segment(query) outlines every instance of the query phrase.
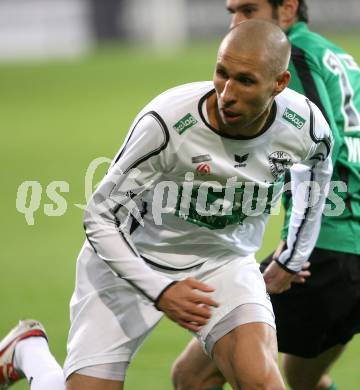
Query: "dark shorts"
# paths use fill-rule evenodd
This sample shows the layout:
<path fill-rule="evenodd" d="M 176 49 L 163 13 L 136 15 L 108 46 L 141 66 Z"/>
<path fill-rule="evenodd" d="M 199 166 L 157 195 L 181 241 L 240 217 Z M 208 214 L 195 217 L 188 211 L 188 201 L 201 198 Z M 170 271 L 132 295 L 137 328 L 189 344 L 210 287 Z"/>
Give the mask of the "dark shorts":
<path fill-rule="evenodd" d="M 291 289 L 281 294 L 271 296 L 277 326 L 279 351 L 306 358 L 315 357 L 333 346 L 340 344 L 346 344 L 356 333 L 360 333 L 360 255 L 349 254 L 315 248 L 309 260 L 311 264 L 310 270 L 312 275 L 304 285 L 293 284 Z M 271 256 L 263 261 L 269 261 Z"/>

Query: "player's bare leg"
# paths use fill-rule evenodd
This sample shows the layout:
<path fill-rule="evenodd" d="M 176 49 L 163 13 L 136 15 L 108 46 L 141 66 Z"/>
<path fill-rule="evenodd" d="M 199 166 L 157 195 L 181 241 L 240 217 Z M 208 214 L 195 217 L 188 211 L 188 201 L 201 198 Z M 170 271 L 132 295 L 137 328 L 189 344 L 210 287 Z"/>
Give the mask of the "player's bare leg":
<path fill-rule="evenodd" d="M 315 358 L 307 359 L 291 355 L 284 354 L 283 359 L 284 373 L 285 371 L 286 378 L 292 390 L 328 390 L 333 382 L 327 373 L 332 366 L 344 350 L 346 346 L 338 345 L 328 350 Z"/>
<path fill-rule="evenodd" d="M 83 389 L 90 390 L 123 390 L 123 382 L 101 379 L 74 373 L 68 379 L 66 383 L 66 390 L 85 390 Z"/>
<path fill-rule="evenodd" d="M 175 390 L 201 390 L 213 388 L 220 388 L 226 383 L 225 379 L 214 363 L 211 360 L 204 352 L 198 340 L 194 338 L 190 342 L 174 363 L 171 374 L 172 378 L 172 382 Z"/>
<path fill-rule="evenodd" d="M 239 326 L 223 337 L 215 344 L 213 352 L 214 361 L 234 390 L 285 390 L 285 386 L 280 373 L 277 363 L 277 351 L 276 330 L 266 323 L 249 323 Z"/>

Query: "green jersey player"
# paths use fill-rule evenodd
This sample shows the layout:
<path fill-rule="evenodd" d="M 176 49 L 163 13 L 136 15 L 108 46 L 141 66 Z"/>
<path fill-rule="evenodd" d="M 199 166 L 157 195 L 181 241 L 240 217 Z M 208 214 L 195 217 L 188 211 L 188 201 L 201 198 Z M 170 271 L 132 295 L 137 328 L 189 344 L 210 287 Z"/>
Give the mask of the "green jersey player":
<path fill-rule="evenodd" d="M 336 190 L 337 196 L 341 197 L 345 206 L 342 212 L 332 213 L 323 216 L 321 231 L 311 258 L 311 276 L 304 285 L 295 285 L 285 293 L 271 296 L 276 318 L 279 350 L 286 353 L 283 360 L 288 381 L 293 390 L 325 390 L 335 388 L 326 372 L 342 351 L 345 345 L 360 328 L 360 243 L 357 238 L 360 233 L 360 71 L 354 59 L 347 53 L 323 37 L 310 31 L 307 25 L 308 18 L 306 2 L 302 0 L 226 0 L 226 7 L 232 15 L 232 27 L 246 19 L 254 18 L 268 20 L 277 24 L 285 31 L 292 46 L 292 55 L 289 69 L 292 76 L 289 87 L 304 94 L 320 108 L 330 125 L 335 141 L 333 153 L 334 166 L 333 183 L 340 182 Z M 221 375 L 202 353 L 193 340 L 174 366 L 173 379 L 179 388 L 208 388 L 222 385 Z M 282 237 L 284 241 L 287 237 L 291 207 L 291 197 L 284 196 L 284 204 L 287 211 Z M 264 262 L 263 269 L 273 259 L 277 259 L 285 248 L 283 240 L 274 255 Z M 293 306 L 297 307 L 296 314 L 292 310 Z M 290 113 L 289 120 L 294 120 Z"/>

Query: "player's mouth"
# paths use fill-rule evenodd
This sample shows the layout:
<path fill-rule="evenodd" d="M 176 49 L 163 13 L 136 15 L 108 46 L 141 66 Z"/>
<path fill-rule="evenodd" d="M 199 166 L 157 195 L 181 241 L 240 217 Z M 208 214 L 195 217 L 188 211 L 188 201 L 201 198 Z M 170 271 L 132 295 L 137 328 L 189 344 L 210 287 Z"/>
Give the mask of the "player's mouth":
<path fill-rule="evenodd" d="M 241 114 L 237 113 L 224 109 L 222 109 L 222 112 L 225 120 L 230 123 L 235 122 L 241 117 Z"/>

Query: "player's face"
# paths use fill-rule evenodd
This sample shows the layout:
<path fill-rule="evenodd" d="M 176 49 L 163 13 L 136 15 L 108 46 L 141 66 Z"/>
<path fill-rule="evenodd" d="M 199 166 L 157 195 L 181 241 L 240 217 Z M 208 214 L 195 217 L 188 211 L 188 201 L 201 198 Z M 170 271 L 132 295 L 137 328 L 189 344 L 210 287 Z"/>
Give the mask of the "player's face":
<path fill-rule="evenodd" d="M 233 131 L 237 129 L 242 130 L 252 127 L 261 117 L 272 102 L 277 84 L 275 77 L 269 69 L 265 54 L 261 52 L 257 52 L 239 53 L 230 47 L 224 49 L 220 49 L 214 75 L 214 83 L 217 95 L 217 107 L 220 121 L 219 127 Z"/>
<path fill-rule="evenodd" d="M 254 18 L 259 19 L 276 22 L 277 20 L 277 14 L 267 0 L 226 0 L 226 7 L 232 16 L 231 23 L 230 27 L 232 28 L 241 22 L 245 20 Z"/>

